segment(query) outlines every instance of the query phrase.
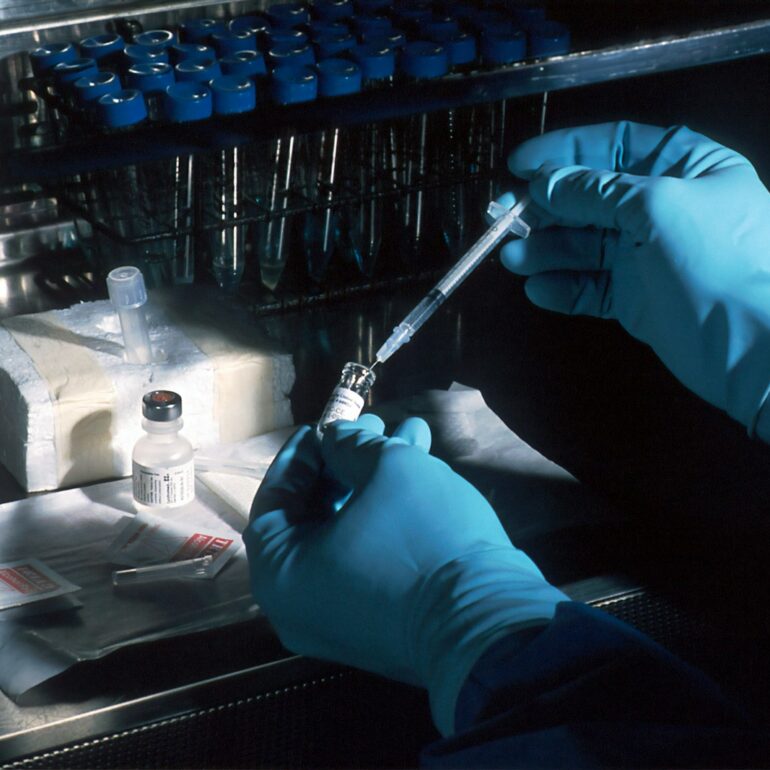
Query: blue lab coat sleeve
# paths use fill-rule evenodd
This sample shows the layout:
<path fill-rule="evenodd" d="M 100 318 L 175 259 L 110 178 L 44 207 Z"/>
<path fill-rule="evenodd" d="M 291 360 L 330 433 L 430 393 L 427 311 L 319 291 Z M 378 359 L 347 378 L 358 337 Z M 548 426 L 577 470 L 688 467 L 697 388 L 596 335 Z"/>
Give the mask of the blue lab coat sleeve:
<path fill-rule="evenodd" d="M 633 767 L 762 767 L 770 765 L 770 732 L 727 698 L 707 675 L 687 664 L 638 631 L 599 610 L 572 602 L 563 602 L 549 625 L 510 635 L 494 644 L 478 661 L 459 695 L 456 711 L 456 733 L 425 748 L 421 759 L 422 767 L 534 768 Z"/>

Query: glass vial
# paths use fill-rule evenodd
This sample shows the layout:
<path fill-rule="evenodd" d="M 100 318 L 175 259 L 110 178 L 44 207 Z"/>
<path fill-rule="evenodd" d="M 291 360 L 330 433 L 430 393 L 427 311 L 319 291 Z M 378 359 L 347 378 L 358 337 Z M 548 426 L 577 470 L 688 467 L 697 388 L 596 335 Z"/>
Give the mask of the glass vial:
<path fill-rule="evenodd" d="M 347 362 L 343 368 L 339 382 L 333 391 L 325 407 L 319 420 L 317 429 L 320 436 L 328 424 L 337 420 L 356 420 L 364 407 L 365 401 L 376 378 L 372 369 L 356 362 Z"/>
<path fill-rule="evenodd" d="M 146 434 L 135 443 L 132 455 L 133 498 L 138 506 L 156 510 L 178 507 L 194 500 L 194 469 L 193 448 L 189 441 L 178 433 L 183 425 L 181 396 L 175 392 L 164 390 L 156 390 L 145 394 L 142 400 L 142 426 Z"/>

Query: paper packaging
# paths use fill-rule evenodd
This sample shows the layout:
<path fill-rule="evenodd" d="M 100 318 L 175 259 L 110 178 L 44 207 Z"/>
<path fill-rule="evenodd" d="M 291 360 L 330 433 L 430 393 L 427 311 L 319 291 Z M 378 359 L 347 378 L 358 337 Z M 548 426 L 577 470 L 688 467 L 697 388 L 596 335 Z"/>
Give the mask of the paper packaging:
<path fill-rule="evenodd" d="M 204 317 L 198 303 L 188 302 L 186 307 L 152 298 L 146 308 L 153 350 L 166 361 L 145 365 L 124 364 L 120 325 L 111 303 L 104 301 L 79 304 L 67 309 L 7 319 L 0 328 L 0 460 L 27 491 L 50 490 L 131 474 L 130 451 L 141 434 L 141 397 L 149 390 L 163 388 L 181 393 L 184 407 L 184 433 L 195 447 L 239 440 L 292 424 L 289 396 L 295 375 L 291 356 L 237 337 L 238 325 L 207 303 Z"/>
<path fill-rule="evenodd" d="M 79 590 L 79 586 L 72 583 L 57 573 L 38 559 L 30 558 L 7 563 L 0 563 L 0 609 L 5 609 L 48 599 Z"/>

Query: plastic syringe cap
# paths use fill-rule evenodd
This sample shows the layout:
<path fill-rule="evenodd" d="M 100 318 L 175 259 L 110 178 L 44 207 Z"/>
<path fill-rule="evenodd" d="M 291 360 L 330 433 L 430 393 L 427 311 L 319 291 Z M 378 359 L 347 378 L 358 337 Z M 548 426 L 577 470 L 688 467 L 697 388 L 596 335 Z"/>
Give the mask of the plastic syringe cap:
<path fill-rule="evenodd" d="M 318 95 L 324 97 L 337 96 L 355 93 L 361 90 L 362 76 L 361 67 L 357 64 L 348 60 L 337 58 L 329 58 L 320 62 L 317 66 L 319 80 L 318 87 Z"/>
<path fill-rule="evenodd" d="M 403 50 L 400 65 L 404 73 L 414 78 L 433 78 L 445 75 L 449 69 L 449 60 L 446 48 L 439 44 L 429 41 L 416 41 L 407 44 Z"/>
<path fill-rule="evenodd" d="M 134 38 L 134 43 L 155 50 L 163 50 L 168 48 L 178 42 L 176 34 L 170 30 L 160 29 L 154 29 L 139 33 Z"/>
<path fill-rule="evenodd" d="M 82 77 L 75 81 L 73 87 L 77 98 L 80 104 L 86 104 L 94 101 L 107 94 L 114 94 L 121 90 L 122 87 L 119 79 L 113 72 L 106 71 L 101 71 L 96 74 Z"/>
<path fill-rule="evenodd" d="M 72 61 L 78 57 L 78 52 L 76 48 L 73 44 L 69 43 L 52 43 L 41 46 L 31 52 L 30 57 L 33 69 L 36 75 L 40 75 L 46 73 L 56 65 L 62 62 Z"/>
<path fill-rule="evenodd" d="M 147 118 L 147 109 L 143 94 L 135 89 L 124 89 L 113 93 L 109 93 L 102 96 L 97 100 L 97 106 L 99 117 L 104 125 L 111 128 L 118 128 L 133 125 Z"/>
<path fill-rule="evenodd" d="M 256 106 L 256 87 L 254 81 L 243 75 L 224 75 L 213 79 L 210 84 L 213 100 L 213 112 L 220 115 L 243 113 L 253 110 Z"/>
<path fill-rule="evenodd" d="M 173 122 L 190 122 L 209 118 L 213 111 L 213 101 L 211 91 L 207 85 L 203 83 L 189 81 L 187 82 L 179 82 L 167 88 L 164 103 L 166 117 Z"/>
<path fill-rule="evenodd" d="M 175 82 L 174 71 L 170 64 L 163 62 L 140 62 L 133 65 L 127 72 L 126 81 L 129 87 L 138 89 L 144 93 L 160 93 Z"/>
<path fill-rule="evenodd" d="M 563 55 L 569 53 L 570 47 L 570 31 L 565 25 L 554 21 L 544 21 L 532 26 L 529 31 L 530 56 L 537 58 L 549 56 Z"/>
<path fill-rule="evenodd" d="M 363 80 L 379 80 L 391 77 L 395 73 L 396 57 L 394 49 L 385 43 L 375 42 L 361 44 L 352 49 L 350 56 L 361 66 Z"/>
<path fill-rule="evenodd" d="M 125 46 L 125 42 L 121 36 L 115 33 L 105 33 L 86 38 L 79 43 L 79 46 L 82 56 L 92 58 L 98 61 L 103 58 L 122 51 Z"/>
<path fill-rule="evenodd" d="M 255 51 L 240 51 L 232 55 L 220 59 L 220 66 L 224 75 L 243 75 L 249 77 L 261 76 L 267 74 L 267 70 L 263 55 L 259 52 Z"/>
<path fill-rule="evenodd" d="M 161 422 L 169 422 L 178 419 L 182 416 L 182 398 L 178 393 L 168 390 L 155 390 L 145 394 L 142 399 L 142 413 L 145 418 L 152 421 Z"/>
<path fill-rule="evenodd" d="M 216 77 L 222 74 L 218 60 L 215 58 L 182 61 L 175 66 L 176 79 L 181 82 L 196 82 L 207 83 Z"/>
<path fill-rule="evenodd" d="M 106 279 L 109 298 L 115 308 L 133 308 L 140 307 L 147 302 L 147 294 L 142 271 L 134 266 L 122 266 L 111 270 Z"/>
<path fill-rule="evenodd" d="M 282 65 L 273 70 L 270 83 L 271 98 L 279 104 L 288 104 L 305 102 L 314 100 L 318 94 L 318 76 L 311 66 L 302 66 Z"/>

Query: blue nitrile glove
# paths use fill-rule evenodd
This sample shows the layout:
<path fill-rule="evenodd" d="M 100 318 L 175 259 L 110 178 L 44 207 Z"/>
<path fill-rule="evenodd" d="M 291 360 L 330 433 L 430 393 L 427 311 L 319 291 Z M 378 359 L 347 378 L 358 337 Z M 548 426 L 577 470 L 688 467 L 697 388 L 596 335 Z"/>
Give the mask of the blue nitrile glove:
<path fill-rule="evenodd" d="M 507 243 L 500 252 L 505 266 L 528 277 L 525 291 L 533 303 L 554 311 L 616 319 L 633 335 L 651 346 L 667 367 L 686 386 L 770 442 L 770 407 L 763 409 L 770 387 L 770 196 L 751 165 L 743 156 L 683 127 L 667 129 L 624 122 L 555 131 L 525 142 L 508 159 L 512 173 L 529 181 L 532 200 L 548 214 L 530 240 Z"/>
<path fill-rule="evenodd" d="M 547 583 L 530 558 L 512 546 L 492 508 L 477 490 L 429 452 L 430 432 L 423 419 L 409 418 L 388 438 L 382 435 L 383 422 L 370 414 L 354 422 L 336 422 L 326 428 L 322 446 L 311 427 L 300 428 L 277 455 L 255 497 L 249 526 L 244 533 L 254 595 L 273 624 L 284 646 L 298 653 L 340 662 L 428 688 L 435 724 L 446 735 L 454 731 L 454 709 L 458 692 L 475 662 L 492 642 L 517 629 L 546 624 L 565 595 Z M 318 492 L 329 476 L 341 484 L 339 512 L 319 509 L 318 501 L 329 497 Z"/>

